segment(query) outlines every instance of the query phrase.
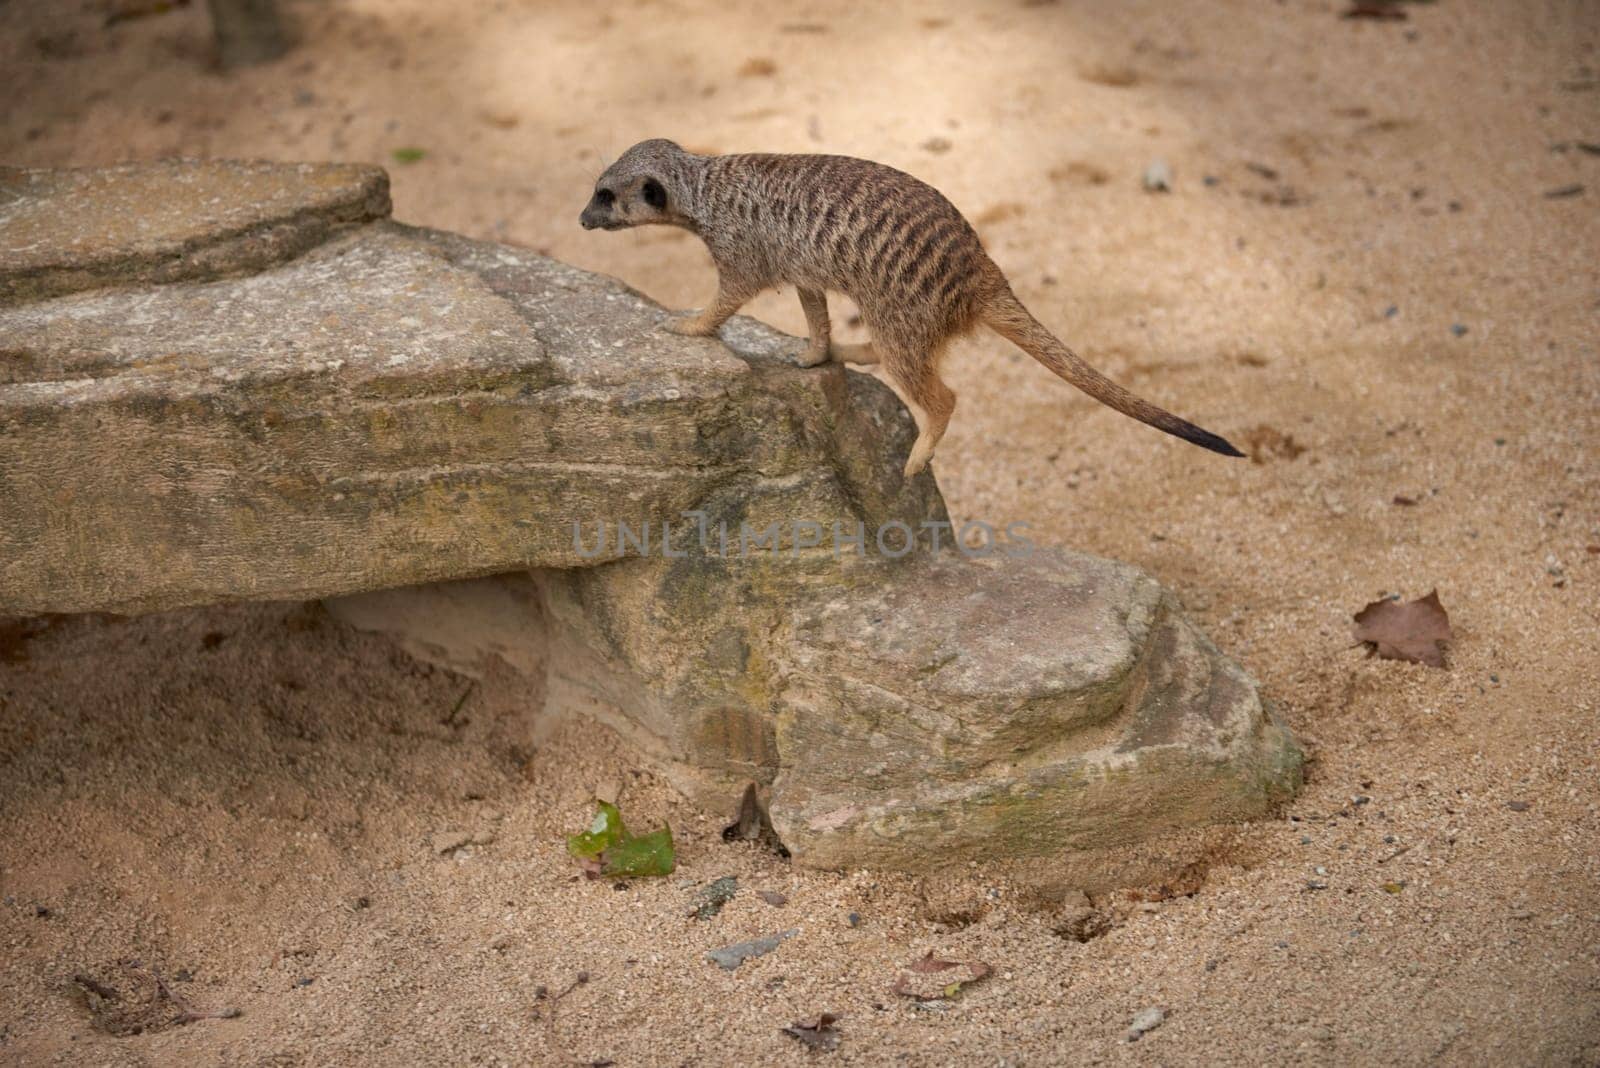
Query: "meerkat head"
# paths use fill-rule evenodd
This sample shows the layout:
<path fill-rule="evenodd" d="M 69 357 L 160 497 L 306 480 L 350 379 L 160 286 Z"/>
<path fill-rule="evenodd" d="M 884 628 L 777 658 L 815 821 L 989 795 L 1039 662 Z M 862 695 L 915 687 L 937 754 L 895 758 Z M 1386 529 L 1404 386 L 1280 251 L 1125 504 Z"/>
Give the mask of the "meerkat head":
<path fill-rule="evenodd" d="M 614 230 L 649 224 L 683 225 L 688 219 L 679 208 L 680 177 L 690 156 L 674 142 L 663 139 L 652 139 L 633 145 L 597 179 L 592 199 L 579 217 L 584 229 Z"/>

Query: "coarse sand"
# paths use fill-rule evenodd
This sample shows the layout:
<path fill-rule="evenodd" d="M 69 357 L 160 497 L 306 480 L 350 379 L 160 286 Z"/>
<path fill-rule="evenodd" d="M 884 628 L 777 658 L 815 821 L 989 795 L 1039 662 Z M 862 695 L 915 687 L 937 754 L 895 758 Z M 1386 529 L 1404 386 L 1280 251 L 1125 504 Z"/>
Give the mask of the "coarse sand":
<path fill-rule="evenodd" d="M 6 164 L 71 165 L 178 154 L 377 162 L 391 166 L 397 218 L 523 245 L 622 278 L 675 308 L 703 304 L 715 277 L 701 245 L 681 232 L 584 233 L 576 218 L 603 163 L 649 135 L 705 150 L 831 151 L 877 158 L 931 180 L 970 216 L 1025 303 L 1090 360 L 1140 393 L 1248 447 L 1252 460 L 1226 462 L 1100 408 L 991 335 L 960 344 L 947 367 L 961 404 L 933 467 L 957 517 L 1031 524 L 1032 539 L 1130 560 L 1175 589 L 1214 639 L 1260 679 L 1312 756 L 1306 790 L 1277 818 L 1211 834 L 1210 865 L 1169 886 L 1046 904 L 972 866 L 924 885 L 902 875 L 800 871 L 762 845 L 722 841 L 723 816 L 695 811 L 607 736 L 575 721 L 533 744 L 535 695 L 507 670 L 473 683 L 336 623 L 316 605 L 245 605 L 124 620 L 67 618 L 0 627 L 0 1063 L 24 1065 L 799 1064 L 1600 1064 L 1600 278 L 1600 8 L 1585 0 L 1406 3 L 1404 20 L 1341 19 L 1347 0 L 850 3 L 285 1 L 302 40 L 281 62 L 224 76 L 208 69 L 205 4 L 26 0 L 0 5 L 0 146 Z M 585 882 L 562 847 L 596 791 L 615 791 L 635 828 L 671 823 L 681 852 L 672 878 Z M 1456 628 L 1445 670 L 1368 658 L 1350 641 L 1350 616 L 1371 600 L 1437 591 Z M 928 953 L 994 967 L 952 1000 L 924 1003 L 890 991 L 901 968 Z M 705 959 L 708 949 L 793 928 L 797 935 L 730 972 Z M 779 1029 L 822 1012 L 840 1013 L 838 1050 L 814 1053 Z M 731 874 L 740 889 L 715 918 L 689 919 L 698 889 Z M 799 304 L 789 292 L 760 298 L 749 312 L 798 333 Z M 1140 177 L 1157 158 L 1171 168 L 1171 192 L 1146 193 Z M 1134 1016 L 1155 1007 L 1162 1022 L 1129 1042 Z M 179 1006 L 239 1015 L 174 1024 Z"/>

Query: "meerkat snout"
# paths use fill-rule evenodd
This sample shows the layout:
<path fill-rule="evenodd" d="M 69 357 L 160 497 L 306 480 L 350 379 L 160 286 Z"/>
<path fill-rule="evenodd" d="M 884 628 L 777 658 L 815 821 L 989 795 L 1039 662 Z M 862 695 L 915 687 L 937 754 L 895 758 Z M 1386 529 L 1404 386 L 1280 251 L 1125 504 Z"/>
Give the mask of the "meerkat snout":
<path fill-rule="evenodd" d="M 590 201 L 580 216 L 580 223 L 586 229 L 614 230 L 655 223 L 664 224 L 672 222 L 667 216 L 668 197 L 666 189 L 656 178 L 647 176 L 621 181 L 609 175 L 603 176 Z"/>
<path fill-rule="evenodd" d="M 611 229 L 611 214 L 615 205 L 615 192 L 607 188 L 597 188 L 591 200 L 580 215 L 580 223 L 586 231 L 600 228 Z"/>

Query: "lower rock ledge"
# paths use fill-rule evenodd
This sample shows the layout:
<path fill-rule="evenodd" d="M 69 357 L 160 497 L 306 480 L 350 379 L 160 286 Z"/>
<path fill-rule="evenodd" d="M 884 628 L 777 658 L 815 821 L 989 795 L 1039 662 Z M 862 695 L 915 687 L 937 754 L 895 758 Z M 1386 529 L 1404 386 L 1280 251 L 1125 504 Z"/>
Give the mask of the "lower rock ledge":
<path fill-rule="evenodd" d="M 843 585 L 775 579 L 756 568 L 716 569 L 722 596 L 698 598 L 680 566 L 646 560 L 427 586 L 330 600 L 330 611 L 355 625 L 390 633 L 414 653 L 461 668 L 494 654 L 529 675 L 549 718 L 587 715 L 611 726 L 700 805 L 731 812 L 749 780 L 767 787 L 773 826 L 799 866 L 833 869 L 863 867 L 929 872 L 963 861 L 999 862 L 1024 878 L 1094 889 L 1168 877 L 1196 859 L 1168 842 L 1174 832 L 1265 816 L 1300 785 L 1302 755 L 1249 676 L 1192 625 L 1169 592 L 1136 568 L 1081 554 L 1039 550 L 1024 558 L 967 559 L 954 554 L 872 565 Z"/>

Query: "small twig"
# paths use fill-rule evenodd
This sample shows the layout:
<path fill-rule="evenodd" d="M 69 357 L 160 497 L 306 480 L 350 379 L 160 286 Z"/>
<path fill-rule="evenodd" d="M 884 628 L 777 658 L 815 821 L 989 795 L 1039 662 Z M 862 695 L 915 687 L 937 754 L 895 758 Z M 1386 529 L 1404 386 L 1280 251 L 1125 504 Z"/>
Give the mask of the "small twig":
<path fill-rule="evenodd" d="M 1385 856 L 1378 859 L 1376 863 L 1381 865 L 1397 857 L 1406 853 L 1412 849 L 1413 845 L 1408 844 L 1397 849 Z"/>
<path fill-rule="evenodd" d="M 145 969 L 135 960 L 124 963 L 124 968 L 133 973 L 146 975 L 153 981 L 159 996 L 173 1004 L 179 1011 L 179 1015 L 172 1021 L 173 1025 L 183 1025 L 201 1020 L 212 1019 L 231 1019 L 242 1015 L 238 1008 L 229 1008 L 213 1011 L 198 1011 L 191 1007 L 183 998 L 179 997 L 153 969 Z"/>
<path fill-rule="evenodd" d="M 447 717 L 441 722 L 445 725 L 453 726 L 456 717 L 474 691 L 478 681 L 473 680 L 455 703 Z"/>
<path fill-rule="evenodd" d="M 119 995 L 117 991 L 99 982 L 86 974 L 78 973 L 73 976 L 73 981 L 95 995 L 105 1000 L 119 1000 Z"/>
<path fill-rule="evenodd" d="M 548 1014 L 541 1012 L 537 1006 L 534 1010 L 535 1016 L 544 1020 L 549 1030 L 551 1043 L 561 1049 L 564 1054 L 576 1068 L 586 1068 L 602 1062 L 582 1061 L 575 1057 L 562 1039 L 556 1029 L 556 1021 L 555 1004 L 578 987 L 587 984 L 592 976 L 585 970 L 580 970 L 570 984 L 563 991 L 551 996 L 546 986 L 539 986 L 535 992 L 535 1000 L 549 1002 L 551 1008 Z"/>
<path fill-rule="evenodd" d="M 573 981 L 561 992 L 550 997 L 547 988 L 540 987 L 535 996 L 540 1000 L 547 1000 L 553 1004 L 569 994 L 578 987 L 587 983 L 591 977 L 587 971 L 579 971 Z"/>

